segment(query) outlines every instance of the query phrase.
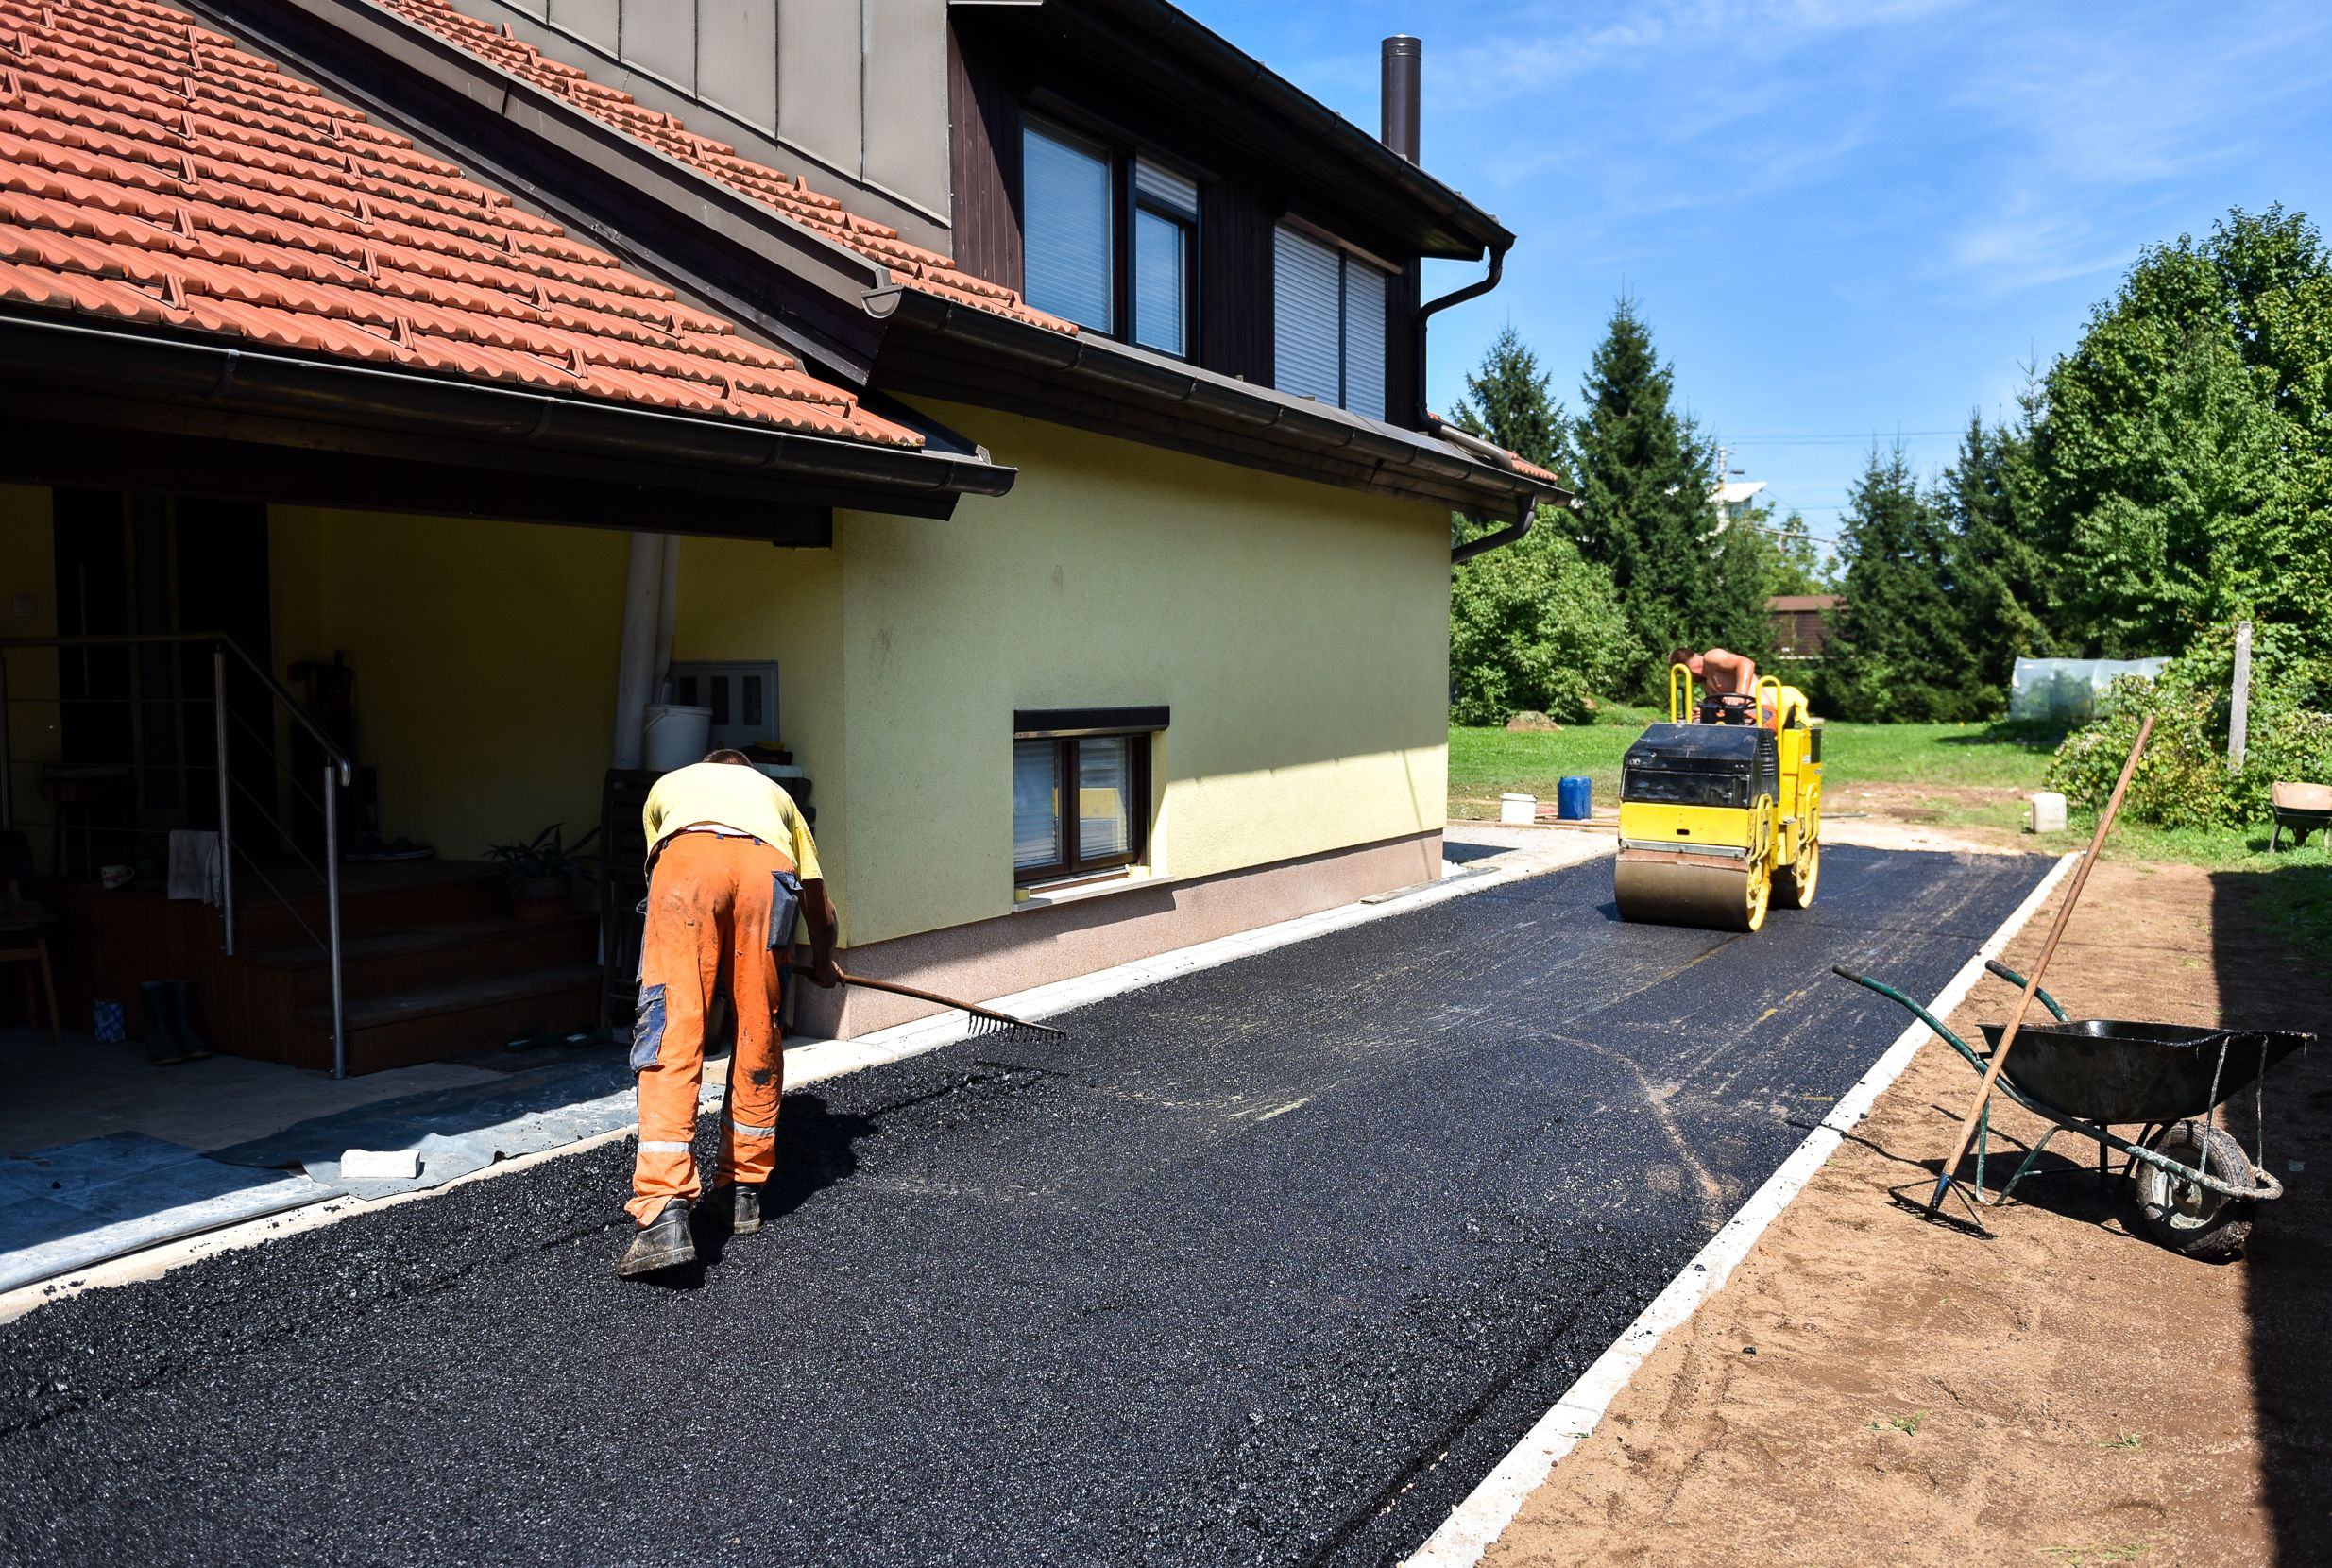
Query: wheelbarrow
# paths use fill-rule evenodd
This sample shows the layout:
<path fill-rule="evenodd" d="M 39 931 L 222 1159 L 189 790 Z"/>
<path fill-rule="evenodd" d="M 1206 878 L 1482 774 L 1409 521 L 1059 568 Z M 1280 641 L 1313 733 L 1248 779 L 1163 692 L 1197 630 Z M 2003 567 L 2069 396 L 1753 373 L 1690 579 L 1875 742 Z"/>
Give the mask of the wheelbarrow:
<path fill-rule="evenodd" d="M 2186 1254 L 2208 1258 L 2232 1256 L 2248 1237 L 2255 1204 L 2283 1196 L 2282 1184 L 2247 1155 L 2235 1137 L 2214 1124 L 2217 1108 L 2246 1087 L 2256 1088 L 2268 1068 L 2315 1038 L 2300 1031 L 2200 1028 L 2114 1020 L 2071 1020 L 2046 989 L 2034 993 L 2056 1022 L 2024 1026 L 1997 1086 L 2017 1104 L 2051 1124 L 1995 1195 L 1987 1190 L 1985 1173 L 1991 1108 L 1983 1112 L 1975 1143 L 1977 1202 L 2003 1204 L 2058 1133 L 2072 1133 L 2096 1142 L 2100 1183 L 2112 1183 L 2111 1154 L 2125 1156 L 2119 1175 L 2132 1179 L 2146 1229 L 2158 1242 Z M 1983 1024 L 1987 1049 L 1980 1053 L 1914 999 L 1889 985 L 1837 965 L 1832 972 L 1903 1006 L 1950 1046 L 1980 1076 L 1986 1070 L 2004 1026 Z M 1996 961 L 1986 961 L 1986 971 L 2021 990 L 2026 979 Z M 2141 1130 L 2135 1140 L 2114 1133 L 2111 1126 L 2135 1124 Z"/>

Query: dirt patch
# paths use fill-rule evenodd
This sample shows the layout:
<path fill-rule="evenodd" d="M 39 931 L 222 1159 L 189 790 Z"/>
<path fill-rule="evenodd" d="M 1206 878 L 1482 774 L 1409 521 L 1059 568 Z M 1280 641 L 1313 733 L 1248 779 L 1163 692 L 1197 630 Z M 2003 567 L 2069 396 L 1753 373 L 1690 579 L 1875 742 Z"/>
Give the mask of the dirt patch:
<path fill-rule="evenodd" d="M 1974 1074 L 1932 1039 L 1719 1293 L 1655 1351 L 1592 1437 L 1568 1456 L 1487 1557 L 1490 1564 L 1651 1563 L 1737 1564 L 1998 1563 L 2286 1564 L 2332 1560 L 2332 1336 L 2324 1325 L 2332 1290 L 2332 1046 L 2289 1060 L 2268 1081 L 2267 1153 L 2289 1196 L 2262 1208 L 2247 1257 L 2222 1266 L 2186 1260 L 2141 1237 L 2127 1187 L 2068 1169 L 2019 1188 L 2017 1203 L 1989 1213 L 1990 1241 L 1926 1224 L 1892 1205 L 1890 1189 L 1924 1187 L 1974 1089 Z M 2186 867 L 2101 863 L 2048 980 L 2072 1014 L 2272 1024 L 2332 1034 L 2332 979 L 2260 937 L 2234 879 Z M 1964 1033 L 2010 1011 L 2015 993 L 1988 979 L 1949 1021 Z M 2032 921 L 2006 959 L 2022 969 L 2035 957 L 2052 910 Z M 2019 1141 L 2041 1125 L 2009 1106 L 1995 1123 Z M 2246 1115 L 2232 1123 L 2250 1148 Z"/>

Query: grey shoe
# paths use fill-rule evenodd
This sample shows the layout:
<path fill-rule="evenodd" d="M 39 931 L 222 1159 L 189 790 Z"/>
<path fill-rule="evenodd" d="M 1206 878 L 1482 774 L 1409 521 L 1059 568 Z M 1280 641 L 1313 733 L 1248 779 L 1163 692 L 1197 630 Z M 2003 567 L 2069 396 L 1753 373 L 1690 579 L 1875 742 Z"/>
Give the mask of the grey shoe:
<path fill-rule="evenodd" d="M 670 1199 L 662 1211 L 648 1224 L 638 1229 L 624 1256 L 615 1265 L 618 1275 L 628 1278 L 651 1273 L 692 1262 L 696 1255 L 690 1230 L 690 1207 L 687 1199 Z"/>
<path fill-rule="evenodd" d="M 712 1196 L 715 1216 L 724 1221 L 729 1235 L 741 1236 L 757 1232 L 762 1226 L 760 1185 L 736 1184 L 716 1188 Z"/>

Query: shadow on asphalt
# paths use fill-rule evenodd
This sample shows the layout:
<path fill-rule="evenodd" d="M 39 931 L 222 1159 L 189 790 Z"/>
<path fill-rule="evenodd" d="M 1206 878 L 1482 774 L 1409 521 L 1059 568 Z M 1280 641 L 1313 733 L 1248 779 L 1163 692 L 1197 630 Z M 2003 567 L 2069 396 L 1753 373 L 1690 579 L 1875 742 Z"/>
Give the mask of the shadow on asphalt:
<path fill-rule="evenodd" d="M 849 1179 L 860 1168 L 855 1144 L 876 1133 L 878 1124 L 872 1116 L 832 1110 L 826 1099 L 814 1092 L 795 1091 L 783 1096 L 779 1119 L 783 1142 L 779 1168 L 763 1192 L 764 1227 L 784 1219 L 820 1190 Z M 682 1294 L 704 1288 L 710 1270 L 717 1268 L 731 1238 L 701 1207 L 694 1217 L 693 1232 L 698 1254 L 694 1263 L 641 1277 L 639 1283 Z M 718 1129 L 718 1116 L 707 1124 Z"/>

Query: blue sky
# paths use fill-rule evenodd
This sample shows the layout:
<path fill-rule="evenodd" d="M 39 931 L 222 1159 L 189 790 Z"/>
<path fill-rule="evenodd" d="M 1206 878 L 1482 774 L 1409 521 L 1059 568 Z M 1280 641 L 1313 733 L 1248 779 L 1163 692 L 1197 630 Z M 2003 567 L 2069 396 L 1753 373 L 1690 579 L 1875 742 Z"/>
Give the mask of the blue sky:
<path fill-rule="evenodd" d="M 1620 292 L 1637 297 L 1692 412 L 1739 449 L 1735 463 L 1828 535 L 1873 435 L 1902 438 L 1928 473 L 1948 463 L 1969 410 L 2011 407 L 2028 362 L 2063 353 L 2143 246 L 2206 230 L 2229 207 L 2283 202 L 2332 226 L 2332 3 L 2227 0 L 1182 0 L 1187 10 L 1358 124 L 1376 128 L 1378 39 L 1405 30 L 1424 40 L 1423 162 L 1521 236 L 1497 292 L 1435 319 L 1431 393 L 1446 410 L 1489 337 L 1509 320 L 1535 348 L 1574 412 L 1584 365 Z M 1426 290 L 1438 293 L 1480 270 L 1433 264 Z"/>

